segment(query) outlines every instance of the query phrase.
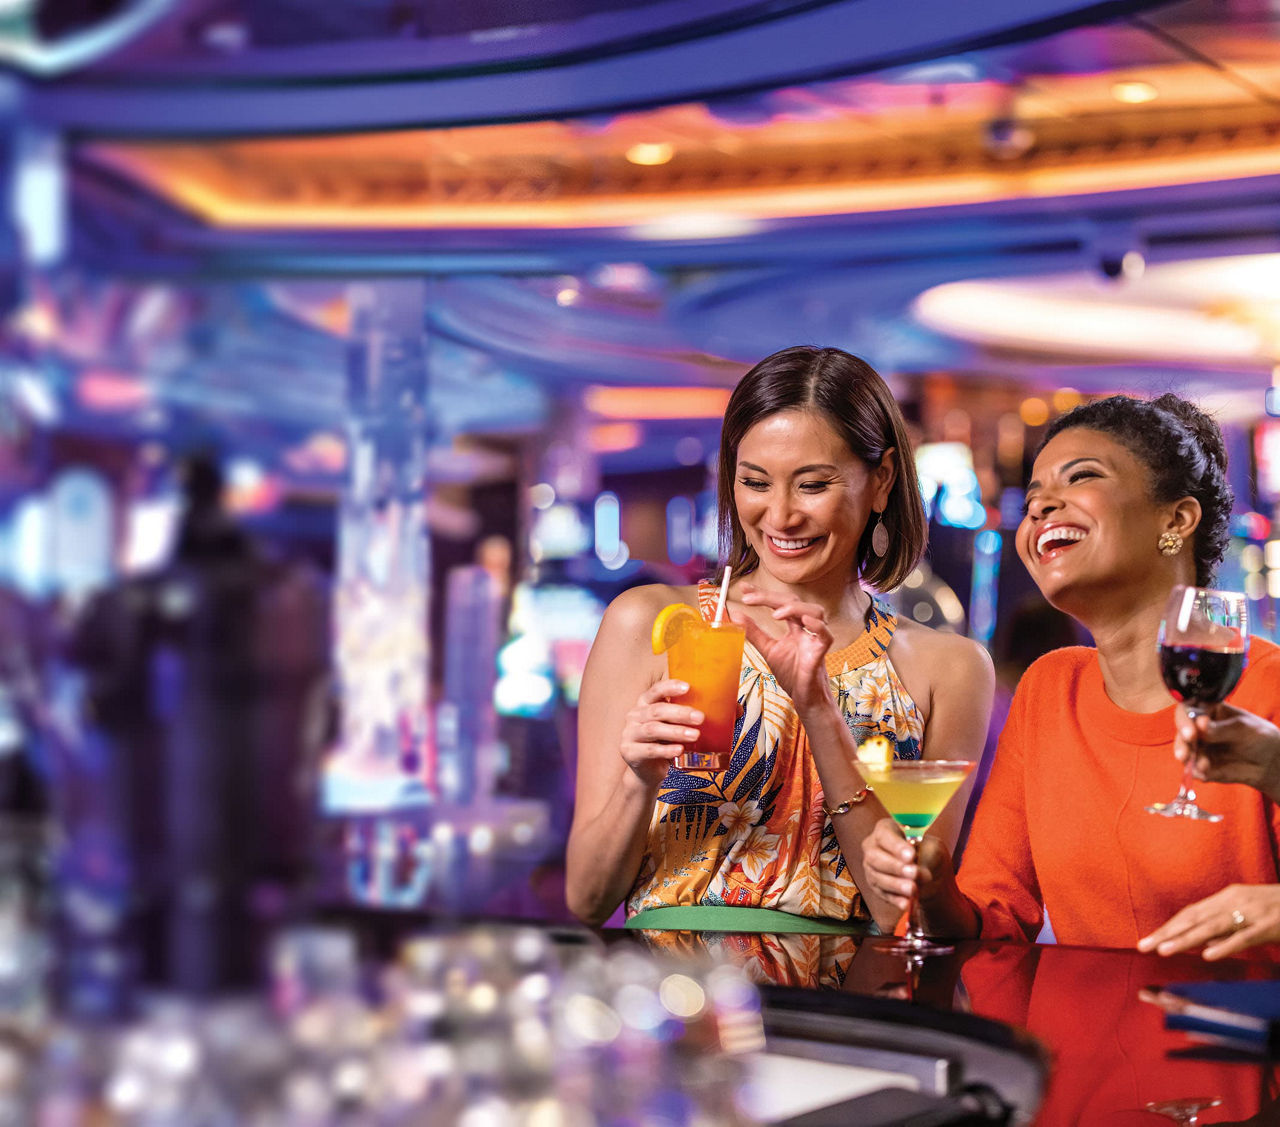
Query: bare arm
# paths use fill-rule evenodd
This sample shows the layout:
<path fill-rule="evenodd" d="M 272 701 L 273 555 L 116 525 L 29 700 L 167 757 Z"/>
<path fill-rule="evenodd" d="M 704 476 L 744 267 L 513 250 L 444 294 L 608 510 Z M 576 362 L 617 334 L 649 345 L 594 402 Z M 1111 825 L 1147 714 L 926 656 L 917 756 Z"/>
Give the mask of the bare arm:
<path fill-rule="evenodd" d="M 569 909 L 586 923 L 603 924 L 634 885 L 643 859 L 645 842 L 659 788 L 672 760 L 694 737 L 702 714 L 674 701 L 688 686 L 664 678 L 665 658 L 653 655 L 650 638 L 653 619 L 662 606 L 682 598 L 677 588 L 651 587 L 627 590 L 609 605 L 584 670 L 579 707 L 579 752 L 574 816 L 567 848 L 566 892 Z"/>

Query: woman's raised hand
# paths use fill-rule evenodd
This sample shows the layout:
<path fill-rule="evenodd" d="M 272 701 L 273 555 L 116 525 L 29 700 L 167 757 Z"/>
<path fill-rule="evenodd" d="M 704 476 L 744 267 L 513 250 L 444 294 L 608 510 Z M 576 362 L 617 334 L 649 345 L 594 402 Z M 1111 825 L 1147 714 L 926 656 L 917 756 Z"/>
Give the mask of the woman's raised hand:
<path fill-rule="evenodd" d="M 1194 722 L 1188 718 L 1184 706 L 1178 706 L 1174 754 L 1182 763 L 1191 754 L 1193 776 L 1201 780 L 1249 785 L 1261 791 L 1274 801 L 1280 801 L 1280 728 L 1253 713 L 1225 704 L 1219 704 L 1211 715 L 1200 715 Z"/>
<path fill-rule="evenodd" d="M 657 787 L 665 777 L 674 759 L 699 737 L 698 726 L 705 720 L 701 711 L 668 699 L 681 696 L 689 691 L 687 682 L 665 678 L 646 689 L 626 715 L 620 743 L 620 752 L 628 767 L 648 786 Z"/>
<path fill-rule="evenodd" d="M 821 606 L 744 584 L 739 595 L 744 605 L 770 608 L 773 619 L 786 625 L 785 633 L 776 637 L 768 633 L 748 616 L 731 612 L 731 617 L 745 627 L 747 640 L 762 654 L 782 689 L 789 695 L 799 711 L 831 698 L 824 658 L 832 643 L 832 636 L 826 624 L 825 613 Z"/>

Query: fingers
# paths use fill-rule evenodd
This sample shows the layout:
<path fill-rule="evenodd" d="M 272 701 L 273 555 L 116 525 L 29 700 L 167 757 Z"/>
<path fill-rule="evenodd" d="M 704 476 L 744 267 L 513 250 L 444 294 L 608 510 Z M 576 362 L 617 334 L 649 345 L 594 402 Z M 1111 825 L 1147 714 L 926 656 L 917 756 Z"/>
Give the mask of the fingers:
<path fill-rule="evenodd" d="M 637 699 L 637 706 L 643 706 L 648 705 L 674 697 L 682 696 L 688 692 L 690 687 L 687 682 L 672 678 L 668 678 L 658 681 L 647 688 Z"/>
<path fill-rule="evenodd" d="M 672 760 L 699 737 L 699 727 L 706 718 L 700 710 L 671 701 L 667 697 L 684 695 L 689 689 L 688 683 L 674 679 L 665 679 L 654 684 L 641 693 L 634 707 L 627 713 L 621 740 L 623 758 L 629 762 L 656 759 Z"/>
<path fill-rule="evenodd" d="M 1232 930 L 1231 934 L 1207 945 L 1202 953 L 1205 960 L 1213 961 L 1244 950 L 1258 943 L 1266 941 L 1266 929 L 1262 923 L 1248 923 L 1244 927 Z"/>
<path fill-rule="evenodd" d="M 1255 886 L 1233 885 L 1181 910 L 1160 927 L 1139 941 L 1139 951 L 1154 951 L 1163 956 L 1204 947 L 1203 958 L 1211 961 L 1239 952 L 1257 944 L 1274 940 L 1280 932 L 1280 890 L 1275 886 Z"/>
<path fill-rule="evenodd" d="M 906 911 L 914 893 L 919 870 L 915 860 L 915 852 L 891 818 L 879 821 L 863 842 L 863 866 L 868 880 L 873 890 L 898 909 Z"/>
<path fill-rule="evenodd" d="M 1209 901 L 1203 901 L 1182 910 L 1154 932 L 1139 941 L 1138 947 L 1140 951 L 1156 951 L 1161 955 L 1168 955 L 1201 947 L 1206 943 L 1233 930 L 1233 925 L 1229 912 L 1215 911 L 1206 907 Z"/>
<path fill-rule="evenodd" d="M 741 596 L 742 602 L 747 605 L 770 607 L 775 620 L 785 622 L 791 627 L 816 636 L 830 644 L 831 636 L 827 627 L 823 608 L 817 604 L 799 601 L 780 594 L 760 590 L 748 585 L 743 588 Z"/>

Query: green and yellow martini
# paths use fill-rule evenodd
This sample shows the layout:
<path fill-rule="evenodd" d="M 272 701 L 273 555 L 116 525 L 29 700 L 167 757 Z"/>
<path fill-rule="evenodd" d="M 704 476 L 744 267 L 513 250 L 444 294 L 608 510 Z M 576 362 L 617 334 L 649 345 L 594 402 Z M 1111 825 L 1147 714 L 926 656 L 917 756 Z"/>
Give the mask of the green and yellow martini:
<path fill-rule="evenodd" d="M 909 841 L 916 846 L 976 766 L 974 761 L 908 760 L 869 761 L 860 750 L 858 768 L 868 785 L 901 828 Z M 890 942 L 887 949 L 913 957 L 949 953 L 953 947 L 934 943 L 926 938 L 916 919 L 916 900 L 913 893 L 908 913 L 908 927 L 904 937 Z"/>
<path fill-rule="evenodd" d="M 919 838 L 927 831 L 974 768 L 975 763 L 968 761 L 894 760 L 886 764 L 859 763 L 859 770 L 887 811 L 903 829 L 908 838 Z"/>

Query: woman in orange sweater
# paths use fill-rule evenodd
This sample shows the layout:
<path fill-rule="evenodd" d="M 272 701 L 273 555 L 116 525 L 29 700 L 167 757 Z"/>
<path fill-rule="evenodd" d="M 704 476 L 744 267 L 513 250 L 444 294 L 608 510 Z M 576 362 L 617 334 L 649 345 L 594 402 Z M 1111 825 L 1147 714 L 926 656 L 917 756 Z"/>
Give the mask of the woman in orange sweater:
<path fill-rule="evenodd" d="M 1089 629 L 1097 648 L 1073 647 L 1052 652 L 1032 665 L 1018 686 L 957 878 L 946 847 L 926 837 L 917 861 L 892 820 L 881 820 L 864 843 L 864 866 L 881 927 L 891 927 L 917 884 L 922 925 L 933 934 L 1033 940 L 1048 914 L 1059 943 L 1173 951 L 1206 944 L 1210 959 L 1280 938 L 1280 812 L 1280 648 L 1258 637 L 1251 641 L 1249 665 L 1230 702 L 1192 725 L 1181 705 L 1175 710 L 1160 674 L 1156 638 L 1167 596 L 1176 584 L 1208 585 L 1226 549 L 1232 500 L 1221 431 L 1199 408 L 1173 394 L 1150 402 L 1117 396 L 1077 408 L 1052 423 L 1035 463 L 1017 539 L 1018 554 L 1047 600 Z M 1188 753 L 1193 754 L 1204 806 L 1225 816 L 1217 823 L 1151 816 L 1145 807 L 1173 793 Z"/>

